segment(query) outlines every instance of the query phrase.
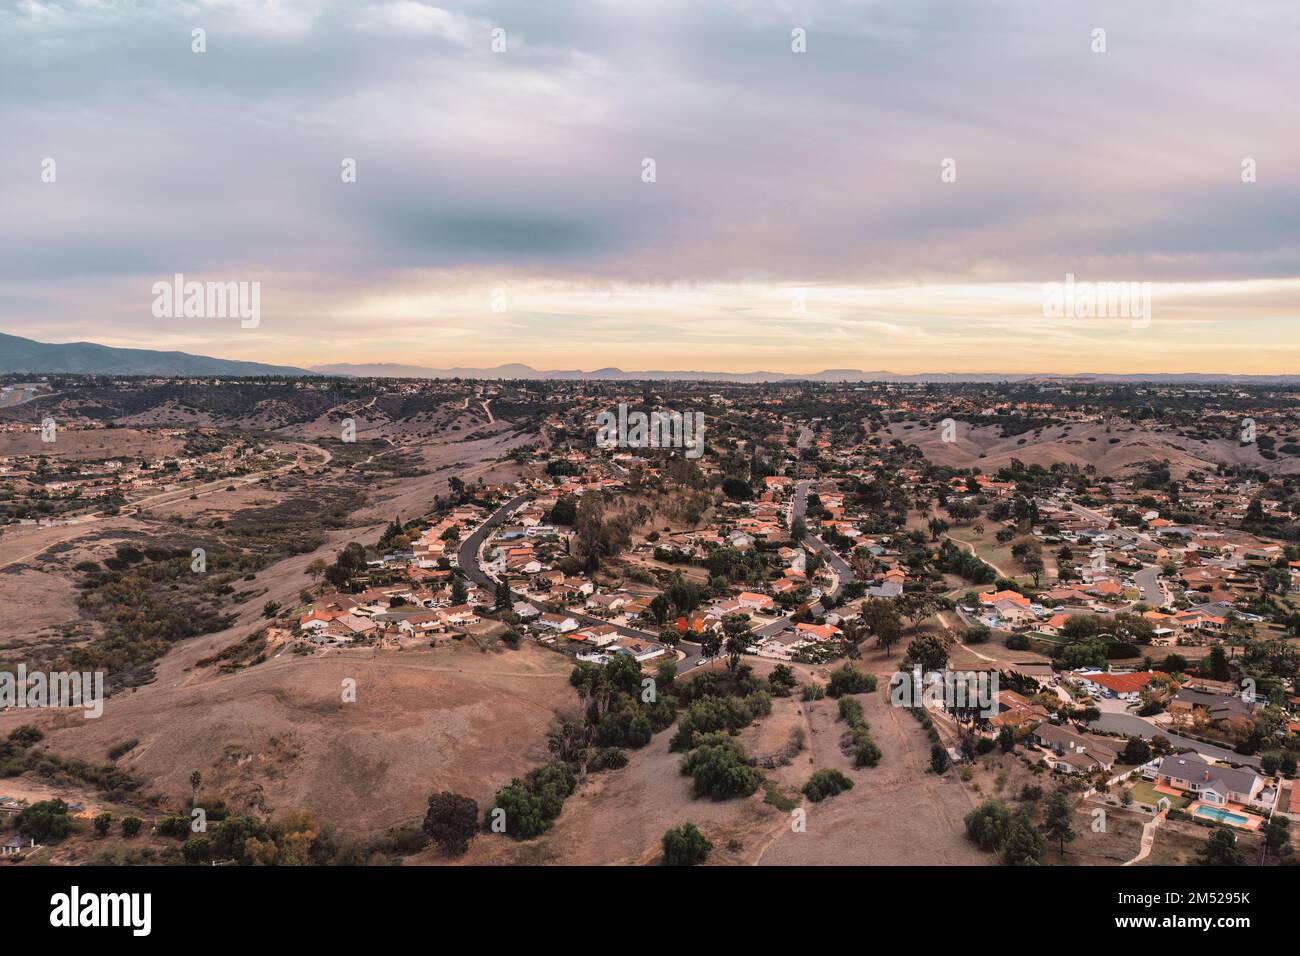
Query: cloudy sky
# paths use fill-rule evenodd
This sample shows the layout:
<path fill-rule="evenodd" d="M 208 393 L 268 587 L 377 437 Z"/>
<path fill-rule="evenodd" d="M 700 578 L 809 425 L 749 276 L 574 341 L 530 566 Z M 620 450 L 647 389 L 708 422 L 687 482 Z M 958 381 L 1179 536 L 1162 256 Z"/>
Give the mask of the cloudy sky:
<path fill-rule="evenodd" d="M 0 0 L 0 330 L 52 342 L 85 340 L 293 364 L 390 361 L 444 367 L 525 362 L 540 368 L 964 371 L 1300 371 L 1300 131 L 1295 120 L 1300 8 L 1293 0 L 1120 0 L 814 0 L 416 2 Z M 152 285 L 179 272 L 189 280 L 260 282 L 261 324 L 245 330 L 235 318 L 155 318 Z M 1075 282 L 1150 283 L 1151 317 L 1044 315 L 1044 284 Z M 192 52 L 194 29 L 205 30 L 206 53 Z M 344 160 L 356 161 L 356 182 L 342 182 Z"/>

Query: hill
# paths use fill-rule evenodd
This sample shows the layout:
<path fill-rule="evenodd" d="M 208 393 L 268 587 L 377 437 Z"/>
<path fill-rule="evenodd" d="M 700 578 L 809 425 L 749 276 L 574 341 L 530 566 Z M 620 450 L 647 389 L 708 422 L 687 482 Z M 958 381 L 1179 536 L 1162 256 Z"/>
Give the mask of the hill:
<path fill-rule="evenodd" d="M 0 333 L 0 373 L 58 373 L 100 375 L 219 376 L 309 375 L 316 374 L 300 368 L 201 356 L 182 352 L 119 348 L 84 342 L 52 344 Z"/>

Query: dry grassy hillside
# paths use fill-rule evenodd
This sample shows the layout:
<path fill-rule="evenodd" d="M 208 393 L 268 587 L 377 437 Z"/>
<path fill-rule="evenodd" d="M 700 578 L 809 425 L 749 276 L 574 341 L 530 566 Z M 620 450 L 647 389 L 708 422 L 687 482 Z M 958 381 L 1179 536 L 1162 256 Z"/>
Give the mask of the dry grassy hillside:
<path fill-rule="evenodd" d="M 958 421 L 955 442 L 944 443 L 938 423 L 899 422 L 889 425 L 888 436 L 919 447 L 927 459 L 939 465 L 960 468 L 978 467 L 985 473 L 996 472 L 1018 458 L 1024 464 L 1094 466 L 1100 475 L 1118 475 L 1141 462 L 1168 460 L 1175 477 L 1183 477 L 1190 470 L 1210 470 L 1219 464 L 1247 465 L 1271 473 L 1300 473 L 1300 459 L 1291 458 L 1269 461 L 1260 456 L 1258 447 L 1227 440 L 1202 440 L 1185 438 L 1173 432 L 1157 432 L 1125 424 L 1081 423 L 1052 426 L 1006 438 L 997 426 L 974 427 Z"/>

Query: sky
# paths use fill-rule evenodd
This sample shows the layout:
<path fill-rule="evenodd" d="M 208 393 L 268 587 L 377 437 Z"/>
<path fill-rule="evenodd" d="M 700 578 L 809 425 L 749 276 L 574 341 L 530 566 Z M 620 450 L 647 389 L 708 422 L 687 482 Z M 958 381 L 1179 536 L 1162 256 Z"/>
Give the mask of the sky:
<path fill-rule="evenodd" d="M 526 363 L 541 369 L 597 368 L 812 372 L 828 368 L 922 372 L 1215 372 L 1269 374 L 1300 372 L 1300 128 L 1295 121 L 1300 7 L 1292 0 L 1122 0 L 812 0 L 416 2 L 0 1 L 0 330 L 48 342 L 89 341 L 297 365 L 387 362 L 444 367 Z M 255 328 L 231 316 L 157 316 L 154 285 L 179 273 L 189 281 L 258 283 L 260 312 Z M 1089 283 L 1114 283 L 1143 313 L 1086 309 Z M 1065 313 L 1049 306 L 1070 276 L 1074 284 Z"/>

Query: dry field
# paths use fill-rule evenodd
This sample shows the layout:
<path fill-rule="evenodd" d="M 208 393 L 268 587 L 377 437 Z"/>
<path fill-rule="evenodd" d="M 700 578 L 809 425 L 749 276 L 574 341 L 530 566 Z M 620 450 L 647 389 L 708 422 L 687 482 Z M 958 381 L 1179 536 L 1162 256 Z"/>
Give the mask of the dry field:
<path fill-rule="evenodd" d="M 883 757 L 877 768 L 854 769 L 838 743 L 846 725 L 836 719 L 836 702 L 829 699 L 807 704 L 794 697 L 774 699 L 772 714 L 741 732 L 739 739 L 751 755 L 759 758 L 783 752 L 797 727 L 804 732 L 805 746 L 788 765 L 763 772 L 786 794 L 793 792 L 808 816 L 805 832 L 793 832 L 791 815 L 766 802 L 763 787 L 750 797 L 717 802 L 692 798 L 691 780 L 678 772 L 681 755 L 667 750 L 673 728 L 658 734 L 646 748 L 632 752 L 628 767 L 591 776 L 568 801 L 551 830 L 533 841 L 516 842 L 502 836 L 480 835 L 460 862 L 467 864 L 653 864 L 660 858 L 660 839 L 668 828 L 693 821 L 715 845 L 709 865 L 802 865 L 939 863 L 981 865 L 993 862 L 965 839 L 963 817 L 975 805 L 952 773 L 941 778 L 928 773 L 929 743 L 911 715 L 889 706 L 880 691 L 860 697 Z M 855 781 L 854 789 L 814 805 L 796 794 L 815 769 L 837 767 Z M 448 862 L 433 848 L 407 861 L 413 863 Z M 825 669 L 796 667 L 803 681 L 815 672 L 824 681 Z M 758 661 L 756 671 L 763 674 L 772 665 Z"/>
<path fill-rule="evenodd" d="M 577 702 L 567 680 L 571 666 L 560 656 L 528 645 L 518 651 L 482 652 L 466 642 L 453 642 L 436 650 L 338 651 L 303 658 L 290 653 L 257 666 L 222 676 L 213 668 L 193 667 L 194 660 L 226 642 L 199 637 L 165 658 L 153 685 L 109 699 L 100 719 L 19 711 L 0 715 L 0 733 L 28 721 L 47 731 L 46 744 L 59 753 L 103 763 L 109 747 L 127 738 L 140 741 L 117 765 L 143 779 L 146 792 L 164 793 L 173 809 L 188 795 L 191 770 L 202 772 L 205 792 L 222 793 L 232 805 L 264 813 L 307 808 L 345 833 L 368 834 L 421 819 L 429 794 L 447 788 L 486 802 L 500 785 L 547 759 L 544 735 L 556 711 Z M 343 702 L 344 680 L 356 681 L 356 702 Z"/>
<path fill-rule="evenodd" d="M 958 424 L 956 442 L 944 443 L 938 425 L 923 426 L 915 422 L 900 422 L 889 425 L 888 436 L 918 446 L 927 459 L 935 464 L 959 468 L 977 467 L 989 474 L 1009 465 L 1014 457 L 1027 465 L 1038 464 L 1050 468 L 1053 464 L 1094 465 L 1101 475 L 1119 475 L 1128 467 L 1152 460 L 1169 460 L 1176 477 L 1184 477 L 1189 470 L 1211 470 L 1216 463 L 1245 465 L 1271 473 L 1294 473 L 1300 470 L 1300 459 L 1284 457 L 1272 462 L 1261 457 L 1257 445 L 1243 447 L 1237 442 L 1222 440 L 1207 441 L 1182 437 L 1173 432 L 1157 432 L 1118 422 L 1108 428 L 1103 423 L 1070 423 L 1004 438 L 999 427 Z"/>

